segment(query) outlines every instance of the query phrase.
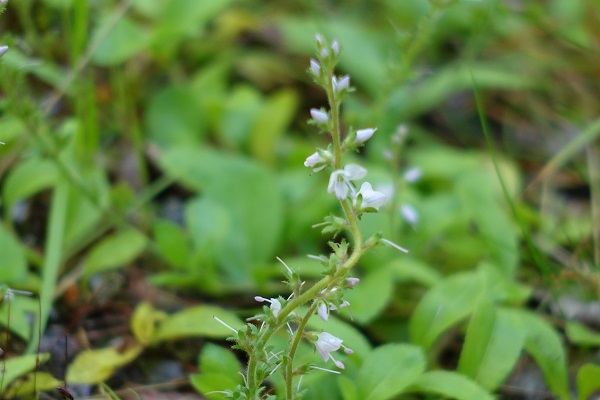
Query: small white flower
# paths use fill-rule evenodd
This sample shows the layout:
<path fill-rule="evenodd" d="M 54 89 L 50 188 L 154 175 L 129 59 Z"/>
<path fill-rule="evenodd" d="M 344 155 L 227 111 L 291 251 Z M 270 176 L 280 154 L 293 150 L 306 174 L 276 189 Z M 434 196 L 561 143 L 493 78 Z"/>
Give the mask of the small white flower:
<path fill-rule="evenodd" d="M 307 158 L 304 163 L 304 167 L 313 168 L 313 172 L 317 172 L 325 168 L 328 164 L 332 156 L 330 152 L 326 151 L 322 151 L 321 153 L 317 152 L 314 153 Z M 323 154 L 327 157 L 329 157 L 329 160 L 320 155 Z"/>
<path fill-rule="evenodd" d="M 345 75 L 340 79 L 338 80 L 334 75 L 332 78 L 332 83 L 334 90 L 336 93 L 340 93 L 344 90 L 347 89 L 350 85 L 350 77 L 349 75 Z"/>
<path fill-rule="evenodd" d="M 369 209 L 379 210 L 380 207 L 385 203 L 386 199 L 386 194 L 373 190 L 371 184 L 365 181 L 361 186 L 359 191 L 354 199 L 354 203 L 355 207 L 358 206 L 358 197 L 361 196 L 360 209 L 363 210 L 369 211 Z"/>
<path fill-rule="evenodd" d="M 266 302 L 271 303 L 270 308 L 275 318 L 276 317 L 277 317 L 281 308 L 281 304 L 279 300 L 275 298 L 268 299 L 260 296 L 255 296 L 255 300 L 258 302 Z"/>
<path fill-rule="evenodd" d="M 400 209 L 401 214 L 405 221 L 414 226 L 415 225 L 417 224 L 419 217 L 418 211 L 411 205 L 409 204 L 403 204 Z"/>
<path fill-rule="evenodd" d="M 323 47 L 321 50 L 320 55 L 321 59 L 324 59 L 328 57 L 329 56 L 329 52 L 327 48 Z"/>
<path fill-rule="evenodd" d="M 364 143 L 366 141 L 371 138 L 377 129 L 378 128 L 368 128 L 364 129 L 358 130 L 356 132 L 356 141 L 360 143 Z"/>
<path fill-rule="evenodd" d="M 350 181 L 358 179 L 361 179 L 366 176 L 367 170 L 359 165 L 353 164 L 347 164 L 343 170 L 335 170 L 330 176 L 328 187 L 328 193 L 335 193 L 336 197 L 341 200 L 346 198 L 348 193 L 348 188 L 351 187 Z"/>
<path fill-rule="evenodd" d="M 6 46 L 0 46 L 0 57 L 1 57 L 8 51 L 9 47 L 5 45 Z"/>
<path fill-rule="evenodd" d="M 319 77 L 321 73 L 321 65 L 315 60 L 311 58 L 310 61 L 310 67 L 311 71 L 315 77 Z"/>
<path fill-rule="evenodd" d="M 324 124 L 328 123 L 328 115 L 327 113 L 317 109 L 314 108 L 310 110 L 310 113 L 313 119 L 319 123 Z"/>
<path fill-rule="evenodd" d="M 336 337 L 326 332 L 323 332 L 317 335 L 318 338 L 316 342 L 314 342 L 316 349 L 324 361 L 333 360 L 336 366 L 341 369 L 345 368 L 344 364 L 340 361 L 336 360 L 331 354 L 331 353 L 336 351 L 343 347 L 345 352 L 348 354 L 352 354 L 354 352 L 352 350 L 342 345 L 343 340 Z"/>
<path fill-rule="evenodd" d="M 409 169 L 404 173 L 404 179 L 409 183 L 413 183 L 420 179 L 422 175 L 422 170 L 418 167 L 413 167 Z"/>

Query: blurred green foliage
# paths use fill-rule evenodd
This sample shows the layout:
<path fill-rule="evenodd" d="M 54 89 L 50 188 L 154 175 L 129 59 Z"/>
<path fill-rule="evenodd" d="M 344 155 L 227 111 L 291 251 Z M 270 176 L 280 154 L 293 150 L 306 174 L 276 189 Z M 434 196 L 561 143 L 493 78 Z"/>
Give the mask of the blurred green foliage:
<path fill-rule="evenodd" d="M 590 352 L 572 351 L 577 345 L 598 347 L 597 333 L 570 321 L 563 338 L 561 313 L 554 307 L 528 307 L 566 294 L 586 303 L 600 294 L 598 220 L 588 216 L 597 204 L 581 206 L 560 193 L 561 186 L 575 181 L 597 197 L 600 184 L 596 178 L 599 95 L 600 6 L 594 1 L 411 0 L 343 1 L 169 0 L 90 1 L 82 0 L 11 1 L 1 18 L 0 42 L 11 47 L 0 61 L 0 142 L 1 223 L 0 228 L 0 283 L 39 294 L 42 327 L 67 287 L 78 287 L 80 304 L 94 292 L 94 279 L 109 285 L 108 274 L 138 271 L 153 285 L 212 302 L 215 315 L 233 308 L 243 317 L 254 294 L 277 295 L 283 287 L 275 256 L 280 256 L 307 280 L 320 277 L 319 267 L 303 255 L 322 253 L 327 239 L 310 227 L 337 209 L 335 199 L 326 193 L 326 174 L 312 175 L 301 163 L 324 142 L 307 126 L 308 110 L 325 102 L 306 74 L 316 32 L 342 43 L 341 73 L 349 73 L 356 90 L 343 111 L 347 127 L 379 127 L 367 150 L 354 157 L 367 167 L 373 185 L 388 189 L 390 200 L 382 213 L 363 218 L 362 227 L 367 235 L 379 230 L 411 251 L 406 257 L 382 247 L 364 258 L 357 273 L 362 282 L 347 296 L 353 308 L 333 331 L 356 350 L 343 377 L 311 376 L 306 398 L 385 399 L 416 392 L 468 399 L 500 392 L 526 351 L 535 360 L 551 393 L 558 398 L 570 398 L 569 381 L 587 395 L 598 389 L 596 365 Z M 192 384 L 200 391 L 221 390 L 238 381 L 239 363 L 220 347 L 205 343 L 199 354 L 199 375 L 192 376 Z M 189 308 L 161 323 L 164 341 L 189 336 L 223 338 L 204 309 Z M 39 338 L 25 317 L 38 314 L 36 301 L 18 295 L 1 305 L 0 321 L 34 349 Z M 131 326 L 139 345 L 148 346 L 156 343 L 140 334 L 139 325 L 160 323 L 151 311 Z M 402 205 L 411 205 L 419 214 L 414 225 L 402 218 Z M 489 121 L 492 148 L 486 148 L 480 117 Z M 402 176 L 411 167 L 421 168 L 422 178 L 413 183 Z M 402 365 L 394 379 L 380 377 L 393 362 Z M 409 131 L 404 141 L 398 141 L 398 127 L 405 124 Z M 14 379 L 11 363 L 6 363 L 5 385 Z M 108 374 L 137 356 L 108 365 Z M 476 86 L 484 113 L 478 113 L 473 94 Z M 454 363 L 446 364 L 441 353 L 453 350 Z M 459 351 L 447 345 L 454 337 L 463 343 Z M 21 374 L 35 367 L 30 359 L 25 359 Z M 177 318 L 203 322 L 189 326 Z"/>

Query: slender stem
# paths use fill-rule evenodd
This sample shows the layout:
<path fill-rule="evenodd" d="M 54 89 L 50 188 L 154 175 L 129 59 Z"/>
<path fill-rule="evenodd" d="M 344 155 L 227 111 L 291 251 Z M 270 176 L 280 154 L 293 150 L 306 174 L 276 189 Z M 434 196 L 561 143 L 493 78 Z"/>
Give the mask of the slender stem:
<path fill-rule="evenodd" d="M 304 330 L 310 318 L 314 313 L 318 306 L 318 302 L 314 302 L 300 322 L 296 331 L 295 335 L 293 337 L 291 346 L 288 354 L 289 358 L 286 368 L 286 400 L 293 400 L 293 391 L 292 387 L 293 377 L 293 361 L 295 357 L 297 349 L 301 340 L 303 336 Z"/>

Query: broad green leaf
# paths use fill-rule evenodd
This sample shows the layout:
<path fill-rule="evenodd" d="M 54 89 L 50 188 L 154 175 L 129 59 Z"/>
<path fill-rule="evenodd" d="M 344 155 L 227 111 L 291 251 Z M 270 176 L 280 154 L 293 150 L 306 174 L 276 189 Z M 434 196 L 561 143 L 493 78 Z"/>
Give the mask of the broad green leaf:
<path fill-rule="evenodd" d="M 110 236 L 103 240 L 92 249 L 86 262 L 85 275 L 89 276 L 92 274 L 124 266 L 136 258 L 145 248 L 147 241 L 146 237 L 138 231 L 132 229 L 128 229 Z"/>
<path fill-rule="evenodd" d="M 522 330 L 526 334 L 525 345 L 525 349 L 534 359 L 542 371 L 546 383 L 551 391 L 560 399 L 570 399 L 565 352 L 559 336 L 550 324 L 539 316 L 531 312 L 511 309 L 502 309 L 498 311 L 503 314 L 512 324 Z"/>
<path fill-rule="evenodd" d="M 54 390 L 55 388 L 64 385 L 63 381 L 54 378 L 51 374 L 43 372 L 33 372 L 24 377 L 23 382 L 14 385 L 5 393 L 1 393 L 8 399 L 13 399 L 30 398 L 35 393 L 42 391 Z"/>
<path fill-rule="evenodd" d="M 3 193 L 6 208 L 6 212 L 10 213 L 15 203 L 19 201 L 27 198 L 40 191 L 51 187 L 55 184 L 58 177 L 58 172 L 54 163 L 37 157 L 33 157 L 22 161 L 13 168 L 7 176 L 4 184 Z"/>
<path fill-rule="evenodd" d="M 189 1 L 191 0 L 171 0 L 167 2 L 162 2 L 162 8 L 160 13 L 156 15 L 158 25 L 158 35 L 155 40 L 167 40 L 176 41 L 181 38 L 194 36 L 202 32 L 205 24 L 215 17 L 230 4 L 234 0 Z"/>
<path fill-rule="evenodd" d="M 489 299 L 483 297 L 479 302 L 470 320 L 459 362 L 458 370 L 472 379 L 488 390 L 495 390 L 502 384 L 519 359 L 525 340 L 525 334 L 518 326 L 514 326 L 503 314 L 498 314 Z"/>
<path fill-rule="evenodd" d="M 94 40 L 102 40 L 93 54 L 91 60 L 95 65 L 104 66 L 114 66 L 122 63 L 126 61 L 137 53 L 145 49 L 149 43 L 150 36 L 145 28 L 127 16 L 122 16 L 115 24 L 112 15 L 103 19 L 94 33 Z M 101 38 L 105 33 L 106 35 Z"/>
<path fill-rule="evenodd" d="M 450 327 L 471 314 L 484 290 L 483 278 L 477 273 L 463 273 L 451 276 L 430 289 L 417 306 L 410 320 L 409 329 L 412 342 L 420 345 L 427 349 L 431 347 L 439 336 Z"/>
<path fill-rule="evenodd" d="M 578 400 L 590 400 L 592 394 L 597 393 L 600 388 L 600 366 L 592 364 L 584 364 L 579 370 L 577 374 L 577 388 Z"/>
<path fill-rule="evenodd" d="M 119 351 L 115 348 L 109 348 L 86 350 L 78 354 L 68 367 L 67 371 L 66 380 L 72 384 L 97 384 L 106 380 L 112 376 L 118 369 L 134 360 L 142 351 L 143 347 L 138 345 L 122 352 Z"/>
<path fill-rule="evenodd" d="M 460 400 L 493 400 L 495 397 L 467 377 L 454 372 L 446 371 L 429 371 L 420 375 L 408 390 L 423 393 L 433 393 L 448 398 Z"/>
<path fill-rule="evenodd" d="M 571 343 L 583 346 L 593 346 L 595 347 L 600 346 L 600 333 L 599 333 L 580 323 L 576 321 L 568 321 L 566 324 L 566 334 L 568 338 Z"/>
<path fill-rule="evenodd" d="M 165 220 L 159 220 L 154 225 L 154 235 L 156 246 L 159 252 L 169 264 L 179 269 L 185 270 L 189 266 L 190 260 L 190 252 L 188 238 L 180 226 L 172 222 Z"/>
<path fill-rule="evenodd" d="M 156 332 L 156 328 L 159 323 L 167 317 L 167 314 L 161 311 L 154 309 L 151 304 L 142 301 L 136 308 L 131 320 L 131 330 L 141 345 L 149 345 L 153 342 Z"/>
<path fill-rule="evenodd" d="M 221 137 L 228 145 L 240 150 L 246 146 L 253 128 L 263 105 L 263 98 L 258 90 L 250 86 L 244 85 L 238 85 L 227 97 L 224 110 L 218 122 L 218 127 Z"/>
<path fill-rule="evenodd" d="M 220 205 L 227 213 L 231 221 L 231 226 L 235 228 L 227 238 L 225 245 L 229 250 L 219 254 L 219 260 L 229 271 L 238 270 L 239 283 L 248 284 L 252 266 L 270 260 L 279 242 L 283 225 L 283 201 L 281 192 L 273 173 L 253 161 L 237 156 L 228 155 L 214 151 L 179 147 L 167 151 L 160 160 L 167 173 L 177 178 L 186 185 L 201 192 L 207 199 Z"/>
<path fill-rule="evenodd" d="M 277 141 L 285 131 L 295 115 L 298 101 L 298 96 L 295 91 L 289 90 L 281 90 L 268 98 L 259 114 L 250 138 L 250 150 L 252 155 L 263 163 L 272 166 L 276 160 L 277 150 Z"/>
<path fill-rule="evenodd" d="M 47 361 L 50 357 L 50 353 L 45 353 L 41 354 L 31 354 L 10 358 L 2 362 L 3 371 L 0 374 L 0 394 L 2 394 L 7 387 L 16 379 L 20 376 L 25 374 L 30 371 L 34 370 L 36 366 Z"/>
<path fill-rule="evenodd" d="M 344 400 L 360 400 L 358 387 L 356 382 L 345 374 L 341 374 L 338 378 L 338 386 Z"/>
<path fill-rule="evenodd" d="M 162 147 L 181 145 L 196 146 L 204 135 L 206 127 L 205 119 L 200 104 L 199 93 L 191 88 L 182 86 L 170 86 L 157 93 L 150 99 L 145 116 L 145 124 L 148 130 L 150 139 Z"/>
<path fill-rule="evenodd" d="M 206 343 L 203 348 L 199 358 L 199 366 L 200 374 L 191 374 L 190 379 L 193 386 L 200 392 L 205 394 L 209 392 L 232 389 L 243 382 L 240 373 L 242 365 L 233 353 L 229 350 L 211 343 Z M 225 397 L 213 394 L 210 398 L 223 398 Z"/>
<path fill-rule="evenodd" d="M 377 348 L 366 356 L 359 372 L 358 381 L 358 387 L 361 399 L 370 400 L 381 400 L 390 399 L 401 393 L 417 379 L 425 370 L 425 357 L 419 347 L 405 344 L 388 344 Z"/>
<path fill-rule="evenodd" d="M 360 284 L 345 293 L 344 298 L 350 302 L 353 317 L 361 324 L 366 324 L 372 320 L 381 313 L 390 300 L 393 294 L 394 281 L 392 277 L 392 271 L 388 268 L 380 268 L 369 272 L 361 278 Z"/>
<path fill-rule="evenodd" d="M 442 275 L 436 269 L 419 259 L 407 257 L 408 258 L 396 258 L 389 263 L 387 267 L 392 271 L 395 280 L 399 282 L 415 282 L 426 287 L 431 287 L 442 280 Z"/>
<path fill-rule="evenodd" d="M 28 272 L 28 265 L 24 248 L 18 240 L 6 229 L 4 225 L 0 223 L 0 284 L 5 285 L 18 285 L 23 284 Z"/>
<path fill-rule="evenodd" d="M 222 308 L 213 306 L 202 305 L 185 309 L 168 317 L 161 322 L 155 337 L 157 341 L 164 340 L 169 340 L 187 337 L 206 337 L 218 339 L 223 339 L 231 336 L 233 332 L 214 318 L 217 317 L 234 329 L 238 329 L 245 324 L 233 313 Z"/>
<path fill-rule="evenodd" d="M 242 377 L 237 373 L 243 368 L 240 362 L 230 349 L 226 349 L 211 343 L 206 343 L 202 349 L 199 359 L 199 367 L 201 372 L 205 372 L 229 374 L 233 376 L 237 376 L 239 381 Z"/>

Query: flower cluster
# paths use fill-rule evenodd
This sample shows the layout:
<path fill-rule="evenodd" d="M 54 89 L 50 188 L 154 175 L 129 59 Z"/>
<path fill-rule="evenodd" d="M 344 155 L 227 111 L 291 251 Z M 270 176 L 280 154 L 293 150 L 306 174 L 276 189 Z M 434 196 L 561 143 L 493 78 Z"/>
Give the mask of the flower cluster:
<path fill-rule="evenodd" d="M 377 128 L 371 127 L 342 131 L 340 120 L 340 109 L 344 96 L 353 91 L 350 75 L 339 76 L 335 74 L 335 67 L 339 59 L 340 45 L 336 40 L 330 44 L 319 35 L 316 35 L 316 57 L 310 60 L 308 70 L 314 81 L 327 92 L 328 107 L 311 108 L 309 123 L 317 127 L 319 132 L 330 136 L 332 142 L 325 148 L 320 148 L 306 158 L 303 165 L 315 173 L 328 172 L 327 192 L 333 195 L 339 202 L 342 214 L 326 216 L 323 222 L 312 227 L 323 227 L 323 234 L 332 234 L 334 239 L 343 231 L 350 240 L 329 241 L 332 252 L 328 255 L 308 255 L 310 259 L 317 261 L 323 266 L 323 278 L 311 285 L 300 279 L 299 274 L 279 259 L 285 268 L 285 283 L 292 293 L 286 298 L 255 296 L 257 302 L 266 303 L 259 314 L 247 319 L 248 323 L 242 330 L 228 327 L 234 334 L 235 348 L 248 353 L 248 365 L 244 379 L 244 385 L 223 393 L 229 398 L 240 399 L 259 398 L 265 389 L 262 383 L 277 371 L 281 372 L 285 385 L 281 398 L 290 399 L 298 398 L 302 376 L 313 369 L 317 369 L 337 373 L 311 364 L 295 365 L 295 358 L 301 341 L 306 340 L 311 343 L 324 362 L 332 361 L 337 369 L 344 370 L 346 365 L 333 354 L 341 349 L 348 356 L 354 352 L 343 344 L 343 340 L 326 331 L 315 332 L 310 330 L 310 319 L 317 317 L 328 323 L 332 311 L 350 310 L 350 303 L 344 299 L 344 292 L 360 283 L 360 279 L 352 276 L 351 271 L 365 252 L 377 245 L 390 246 L 402 252 L 408 251 L 377 233 L 364 240 L 358 223 L 364 213 L 378 212 L 386 201 L 386 195 L 364 180 L 368 173 L 367 169 L 355 163 L 343 163 L 343 157 L 345 153 L 357 150 L 375 135 Z M 269 340 L 275 333 L 284 330 L 289 337 L 287 348 L 273 353 Z M 298 376 L 297 384 L 291 383 Z"/>

